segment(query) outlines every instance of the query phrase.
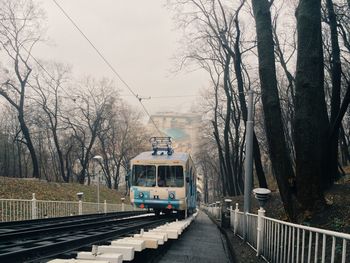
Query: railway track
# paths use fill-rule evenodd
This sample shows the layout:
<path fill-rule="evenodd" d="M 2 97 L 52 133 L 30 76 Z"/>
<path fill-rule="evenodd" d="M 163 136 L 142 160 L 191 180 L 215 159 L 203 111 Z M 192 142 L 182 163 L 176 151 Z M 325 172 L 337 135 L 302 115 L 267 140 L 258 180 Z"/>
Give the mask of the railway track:
<path fill-rule="evenodd" d="M 146 229 L 170 221 L 174 218 L 166 216 L 157 217 L 149 214 L 144 216 L 139 212 L 123 212 L 104 215 L 87 216 L 71 218 L 52 219 L 40 220 L 42 222 L 37 222 L 30 220 L 26 226 L 24 222 L 5 223 L 0 225 L 0 262 L 35 262 L 84 247 L 94 244 L 105 242 L 116 237 L 132 233 L 142 228 Z"/>

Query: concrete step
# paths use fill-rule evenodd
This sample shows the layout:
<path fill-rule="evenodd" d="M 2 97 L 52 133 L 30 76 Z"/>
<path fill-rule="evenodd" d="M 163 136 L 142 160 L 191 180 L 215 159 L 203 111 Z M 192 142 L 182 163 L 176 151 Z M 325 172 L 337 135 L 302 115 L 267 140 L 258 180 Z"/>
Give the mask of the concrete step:
<path fill-rule="evenodd" d="M 140 252 L 146 248 L 145 242 L 144 240 L 140 240 L 129 238 L 122 238 L 124 239 L 113 240 L 111 243 L 112 246 L 120 246 L 133 247 L 135 251 Z"/>
<path fill-rule="evenodd" d="M 133 247 L 121 246 L 108 246 L 102 245 L 104 246 L 98 246 L 98 254 L 115 253 L 123 254 L 122 255 L 124 260 L 130 261 L 134 259 L 134 253 L 135 255 L 134 249 Z"/>
<path fill-rule="evenodd" d="M 72 259 L 56 259 L 48 261 L 48 263 L 93 263 L 91 262 L 98 263 L 110 263 L 109 261 L 99 260 L 93 260 L 95 261 L 89 260 Z"/>

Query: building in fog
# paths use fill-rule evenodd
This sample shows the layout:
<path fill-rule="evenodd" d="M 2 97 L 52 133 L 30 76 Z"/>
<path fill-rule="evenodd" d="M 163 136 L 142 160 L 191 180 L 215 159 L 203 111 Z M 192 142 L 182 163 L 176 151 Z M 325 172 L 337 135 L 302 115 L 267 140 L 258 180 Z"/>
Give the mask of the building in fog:
<path fill-rule="evenodd" d="M 173 141 L 173 147 L 175 151 L 190 152 L 194 152 L 198 141 L 198 133 L 200 125 L 201 116 L 197 114 L 187 113 L 162 112 L 164 113 L 158 113 L 151 116 L 152 120 L 156 124 L 160 131 L 164 132 L 164 136 L 168 136 L 172 137 Z M 154 126 L 151 119 L 148 124 L 148 127 L 151 133 L 157 134 Z"/>

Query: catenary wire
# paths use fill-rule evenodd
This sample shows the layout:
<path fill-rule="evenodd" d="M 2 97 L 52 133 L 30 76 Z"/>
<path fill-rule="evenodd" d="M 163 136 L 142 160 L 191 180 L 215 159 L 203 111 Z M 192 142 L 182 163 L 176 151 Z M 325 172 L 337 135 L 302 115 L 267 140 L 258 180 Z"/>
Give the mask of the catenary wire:
<path fill-rule="evenodd" d="M 139 97 L 131 88 L 111 64 L 99 50 L 86 35 L 75 22 L 68 14 L 63 8 L 56 0 L 52 0 L 61 11 L 64 15 L 73 25 L 83 37 L 86 40 L 99 56 L 111 70 L 124 85 L 139 102 L 141 105 L 143 109 L 150 119 L 152 123 L 161 136 L 164 132 L 161 132 L 143 103 L 142 102 L 142 98 Z"/>

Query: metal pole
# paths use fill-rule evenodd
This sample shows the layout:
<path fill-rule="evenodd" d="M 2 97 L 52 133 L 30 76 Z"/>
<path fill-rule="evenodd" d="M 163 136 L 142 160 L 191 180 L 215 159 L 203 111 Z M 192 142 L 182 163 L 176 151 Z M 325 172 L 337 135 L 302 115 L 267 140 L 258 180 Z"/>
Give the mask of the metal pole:
<path fill-rule="evenodd" d="M 250 89 L 248 92 L 248 116 L 246 124 L 246 140 L 245 163 L 245 171 L 244 194 L 244 211 L 245 215 L 244 224 L 244 241 L 247 237 L 247 229 L 248 227 L 247 222 L 247 218 L 246 214 L 251 211 L 251 202 L 250 197 L 252 189 L 253 157 L 252 159 L 253 151 L 253 90 Z"/>
<path fill-rule="evenodd" d="M 100 195 L 99 191 L 100 177 L 100 173 L 101 169 L 98 174 L 97 174 L 95 168 L 96 170 L 95 162 L 94 164 L 94 171 L 95 175 L 97 175 L 97 204 L 98 202 L 97 207 L 98 213 L 100 213 Z M 92 159 L 97 161 L 101 166 L 102 168 L 102 164 L 103 158 L 104 157 L 97 155 L 92 158 Z"/>

